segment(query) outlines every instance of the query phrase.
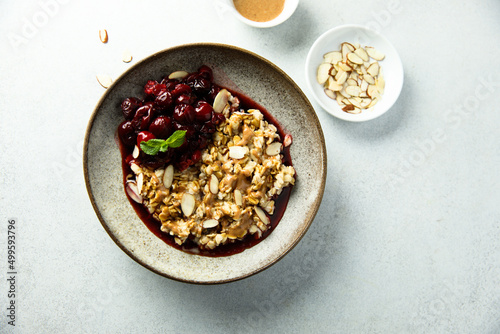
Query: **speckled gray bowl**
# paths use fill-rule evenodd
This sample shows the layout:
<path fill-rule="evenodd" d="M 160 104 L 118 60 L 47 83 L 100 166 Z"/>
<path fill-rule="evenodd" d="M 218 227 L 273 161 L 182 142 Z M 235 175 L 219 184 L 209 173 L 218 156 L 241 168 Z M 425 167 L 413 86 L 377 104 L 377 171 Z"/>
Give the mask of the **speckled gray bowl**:
<path fill-rule="evenodd" d="M 326 154 L 325 143 L 321 126 L 313 108 L 299 87 L 280 69 L 265 59 L 253 53 L 233 46 L 218 44 L 190 44 L 171 48 L 157 53 L 136 64 L 118 78 L 99 101 L 90 119 L 85 139 L 83 164 L 86 184 L 89 196 L 96 213 L 104 228 L 120 248 L 141 265 L 163 276 L 186 282 L 203 284 L 224 283 L 244 278 L 259 272 L 275 263 L 291 250 L 304 235 L 312 222 L 320 204 L 324 190 L 326 175 Z M 121 157 L 114 136 L 119 123 L 123 120 L 119 107 L 122 100 L 129 96 L 142 96 L 142 87 L 148 79 L 159 79 L 176 70 L 196 71 L 201 64 L 206 64 L 214 68 L 215 81 L 220 85 L 239 90 L 265 107 L 293 137 L 291 156 L 298 177 L 283 218 L 275 229 L 265 240 L 253 247 L 235 255 L 224 257 L 206 257 L 188 254 L 169 246 L 151 232 L 138 217 L 126 197 L 122 181 Z"/>

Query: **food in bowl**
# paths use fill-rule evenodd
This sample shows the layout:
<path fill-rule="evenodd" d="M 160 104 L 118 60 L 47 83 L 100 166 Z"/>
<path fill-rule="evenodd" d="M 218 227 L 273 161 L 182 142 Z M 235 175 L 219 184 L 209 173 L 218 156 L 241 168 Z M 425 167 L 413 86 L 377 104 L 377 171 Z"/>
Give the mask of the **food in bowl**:
<path fill-rule="evenodd" d="M 275 228 L 284 212 L 295 178 L 295 173 L 289 153 L 292 137 L 286 133 L 265 109 L 247 97 L 217 85 L 213 80 L 212 70 L 207 66 L 203 66 L 196 72 L 175 71 L 161 81 L 149 80 L 144 87 L 145 98 L 128 97 L 120 104 L 125 120 L 118 126 L 118 134 L 121 150 L 126 194 L 139 215 L 152 232 L 171 245 L 186 252 L 209 256 L 224 256 L 240 252 L 260 242 Z"/>
<path fill-rule="evenodd" d="M 344 112 L 354 114 L 358 114 L 365 110 L 373 107 L 377 102 L 381 100 L 385 87 L 385 82 L 380 61 L 384 60 L 385 55 L 372 47 L 363 47 L 358 43 L 353 44 L 345 42 L 341 44 L 340 51 L 335 51 L 327 52 L 323 57 L 323 62 L 318 66 L 317 71 L 316 79 L 319 84 L 324 86 L 324 91 L 326 95 L 332 99 L 336 100 Z"/>
<path fill-rule="evenodd" d="M 279 16 L 282 12 L 285 4 L 285 0 L 233 0 L 234 7 L 241 15 L 250 20 L 257 22 L 267 22 L 272 20 Z"/>

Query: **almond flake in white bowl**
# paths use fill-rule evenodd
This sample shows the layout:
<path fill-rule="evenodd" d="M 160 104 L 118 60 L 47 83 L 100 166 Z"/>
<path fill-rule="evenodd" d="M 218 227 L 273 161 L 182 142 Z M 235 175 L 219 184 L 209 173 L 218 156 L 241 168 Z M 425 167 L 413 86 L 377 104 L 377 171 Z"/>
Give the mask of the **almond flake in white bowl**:
<path fill-rule="evenodd" d="M 314 97 L 321 107 L 334 116 L 347 121 L 358 122 L 366 121 L 379 117 L 392 107 L 398 98 L 402 89 L 404 78 L 403 66 L 396 50 L 388 40 L 381 35 L 369 29 L 359 25 L 345 25 L 331 29 L 320 36 L 313 44 L 306 59 L 305 71 L 307 83 Z M 350 55 L 354 62 L 361 62 L 366 52 L 370 57 L 379 59 L 378 64 L 383 71 L 383 77 L 385 84 L 383 94 L 377 102 L 371 107 L 355 114 L 344 111 L 335 96 L 329 91 L 325 91 L 325 86 L 318 83 L 318 68 L 325 60 L 324 56 L 330 53 L 340 51 L 339 54 L 331 54 L 330 58 L 342 57 L 342 46 L 345 42 L 355 45 L 360 45 L 364 49 Z M 339 84 L 338 80 L 331 85 Z M 370 72 L 376 70 L 372 68 Z"/>

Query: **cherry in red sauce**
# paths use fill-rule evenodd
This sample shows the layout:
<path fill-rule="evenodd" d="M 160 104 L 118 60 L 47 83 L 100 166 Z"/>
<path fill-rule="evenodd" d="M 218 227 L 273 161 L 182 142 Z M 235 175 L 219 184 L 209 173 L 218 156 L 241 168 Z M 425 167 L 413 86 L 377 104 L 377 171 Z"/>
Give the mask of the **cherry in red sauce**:
<path fill-rule="evenodd" d="M 137 138 L 137 146 L 140 147 L 140 143 L 144 141 L 147 141 L 151 139 L 155 139 L 156 138 L 154 134 L 148 131 L 142 131 L 138 133 Z"/>
<path fill-rule="evenodd" d="M 133 127 L 132 122 L 128 121 L 124 121 L 119 125 L 118 130 L 118 134 L 121 141 L 124 145 L 128 147 L 132 147 L 135 144 L 136 140 L 136 134 L 134 126 Z"/>
<path fill-rule="evenodd" d="M 212 118 L 213 108 L 208 102 L 204 101 L 198 101 L 195 107 L 195 120 L 200 123 L 202 123 L 208 121 Z"/>
<path fill-rule="evenodd" d="M 162 91 L 159 95 L 155 97 L 154 103 L 160 110 L 164 110 L 167 109 L 172 106 L 173 100 L 171 93 L 165 90 L 166 91 Z"/>
<path fill-rule="evenodd" d="M 121 109 L 124 116 L 126 120 L 132 120 L 135 115 L 136 110 L 141 106 L 142 106 L 142 101 L 134 97 L 127 97 L 121 104 Z"/>
<path fill-rule="evenodd" d="M 188 104 L 182 103 L 177 105 L 176 105 L 174 109 L 173 116 L 174 120 L 182 124 L 192 124 L 195 119 L 195 111 L 194 107 Z"/>
<path fill-rule="evenodd" d="M 135 128 L 136 129 L 140 131 L 143 130 L 147 130 L 149 126 L 153 120 L 155 115 L 155 111 L 154 107 L 150 104 L 146 104 L 138 108 L 134 117 L 132 120 L 132 124 Z"/>
<path fill-rule="evenodd" d="M 149 80 L 144 87 L 144 93 L 147 95 L 153 95 L 153 91 L 155 87 L 155 86 L 159 83 L 153 80 Z"/>
<path fill-rule="evenodd" d="M 159 116 L 151 123 L 148 130 L 157 138 L 166 139 L 172 134 L 172 121 L 170 117 L 163 116 Z"/>
<path fill-rule="evenodd" d="M 174 89 L 171 92 L 172 96 L 176 99 L 181 95 L 188 95 L 192 93 L 192 91 L 191 87 L 186 84 L 180 83 L 176 85 L 175 85 Z"/>

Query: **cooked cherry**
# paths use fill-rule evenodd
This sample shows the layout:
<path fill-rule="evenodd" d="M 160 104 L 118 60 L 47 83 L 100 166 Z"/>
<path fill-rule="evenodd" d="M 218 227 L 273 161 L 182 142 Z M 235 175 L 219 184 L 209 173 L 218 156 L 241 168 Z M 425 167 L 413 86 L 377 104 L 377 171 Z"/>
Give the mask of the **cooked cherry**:
<path fill-rule="evenodd" d="M 177 98 L 179 96 L 183 94 L 190 94 L 192 91 L 191 87 L 185 84 L 177 84 L 173 90 L 171 92 L 173 98 Z"/>
<path fill-rule="evenodd" d="M 134 127 L 130 121 L 125 121 L 120 124 L 118 128 L 118 133 L 119 137 L 124 145 L 130 147 L 134 145 L 136 140 L 136 136 Z"/>
<path fill-rule="evenodd" d="M 203 65 L 198 69 L 198 74 L 199 72 L 200 76 L 211 82 L 213 81 L 213 73 L 211 68 L 205 65 Z"/>
<path fill-rule="evenodd" d="M 172 131 L 172 122 L 170 118 L 165 116 L 160 116 L 155 119 L 150 125 L 148 130 L 155 135 L 156 138 L 166 139 L 171 135 Z"/>
<path fill-rule="evenodd" d="M 191 87 L 193 92 L 195 92 L 198 96 L 202 96 L 205 95 L 210 92 L 211 86 L 211 85 L 210 81 L 198 75 L 193 76 L 186 79 L 186 83 Z"/>
<path fill-rule="evenodd" d="M 161 84 L 164 84 L 166 87 L 168 91 L 172 91 L 175 87 L 176 85 L 180 83 L 177 79 L 168 79 L 168 76 L 161 81 Z"/>
<path fill-rule="evenodd" d="M 148 131 L 142 131 L 138 133 L 137 138 L 137 146 L 140 147 L 140 143 L 144 141 L 147 141 L 151 139 L 155 139 L 156 138 L 154 134 Z"/>
<path fill-rule="evenodd" d="M 181 103 L 188 104 L 193 104 L 195 100 L 195 96 L 194 96 L 190 94 L 183 94 L 179 96 L 178 96 L 176 100 L 176 104 L 183 104 Z"/>
<path fill-rule="evenodd" d="M 155 115 L 155 110 L 152 105 L 151 103 L 148 103 L 137 109 L 136 113 L 132 121 L 132 125 L 138 130 L 146 130 L 149 126 L 153 119 Z"/>
<path fill-rule="evenodd" d="M 157 106 L 161 109 L 165 109 L 169 108 L 172 104 L 173 101 L 171 93 L 167 91 L 163 91 L 162 93 L 157 96 L 156 97 L 154 102 L 155 102 Z"/>
<path fill-rule="evenodd" d="M 121 109 L 125 119 L 130 120 L 134 117 L 136 111 L 142 104 L 142 102 L 138 99 L 134 97 L 127 97 L 121 104 Z"/>
<path fill-rule="evenodd" d="M 207 94 L 206 96 L 206 100 L 211 103 L 213 103 L 214 100 L 217 95 L 221 89 L 220 88 L 220 87 L 215 84 L 212 84 L 212 86 L 210 90 Z"/>
<path fill-rule="evenodd" d="M 208 103 L 204 101 L 198 101 L 195 107 L 195 118 L 197 122 L 202 123 L 207 121 L 211 119 L 213 110 L 212 106 Z"/>
<path fill-rule="evenodd" d="M 195 110 L 193 106 L 186 104 L 180 104 L 175 106 L 173 114 L 173 118 L 178 122 L 182 124 L 189 124 L 193 122 L 195 118 Z"/>
<path fill-rule="evenodd" d="M 144 90 L 145 94 L 149 95 L 153 95 L 153 91 L 155 87 L 158 83 L 157 81 L 152 80 L 148 80 L 145 86 L 144 85 Z"/>
<path fill-rule="evenodd" d="M 161 84 L 159 83 L 155 85 L 152 90 L 154 96 L 156 96 L 156 97 L 167 91 L 167 86 L 165 84 Z"/>

